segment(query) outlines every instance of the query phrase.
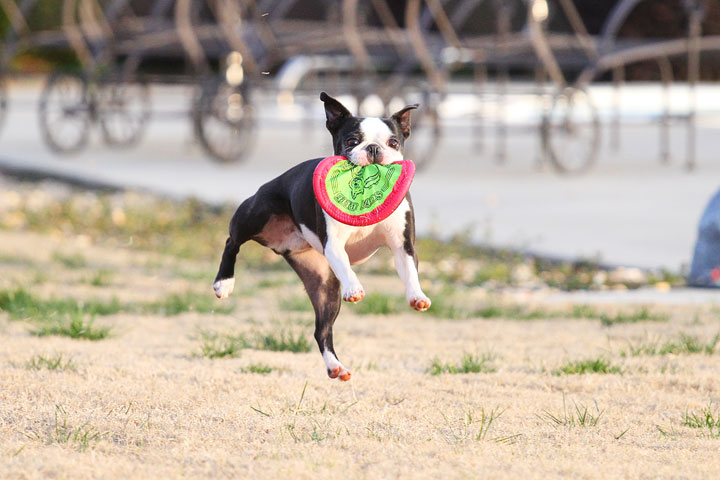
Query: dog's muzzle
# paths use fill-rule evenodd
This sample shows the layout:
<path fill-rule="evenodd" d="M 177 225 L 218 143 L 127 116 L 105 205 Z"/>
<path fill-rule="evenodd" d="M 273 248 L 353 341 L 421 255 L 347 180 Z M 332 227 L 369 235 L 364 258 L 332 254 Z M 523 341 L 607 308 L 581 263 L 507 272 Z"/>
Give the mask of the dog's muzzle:
<path fill-rule="evenodd" d="M 380 163 L 382 159 L 382 152 L 380 147 L 376 144 L 371 144 L 366 147 L 366 149 L 368 160 L 372 163 Z"/>

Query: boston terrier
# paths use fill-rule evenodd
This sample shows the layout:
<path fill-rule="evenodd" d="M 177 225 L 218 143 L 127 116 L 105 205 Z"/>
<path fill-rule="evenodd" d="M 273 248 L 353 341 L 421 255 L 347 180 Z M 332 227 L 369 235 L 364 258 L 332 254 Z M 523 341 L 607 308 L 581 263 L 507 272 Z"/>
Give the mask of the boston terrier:
<path fill-rule="evenodd" d="M 365 296 L 365 291 L 351 266 L 365 261 L 384 245 L 392 251 L 397 272 L 405 286 L 407 300 L 411 308 L 420 311 L 428 310 L 432 302 L 421 290 L 417 271 L 418 259 L 415 249 L 414 211 L 409 193 L 394 212 L 378 223 L 360 227 L 346 225 L 329 216 L 318 203 L 313 190 L 313 173 L 322 157 L 300 163 L 261 187 L 256 193 L 241 204 L 231 219 L 229 233 L 213 288 L 218 298 L 227 298 L 233 290 L 235 262 L 240 246 L 249 240 L 253 240 L 283 256 L 302 281 L 313 305 L 316 317 L 314 335 L 327 368 L 328 377 L 348 381 L 352 373 L 340 363 L 334 349 L 332 328 L 341 306 L 341 299 L 352 303 L 361 301 Z M 410 112 L 419 105 L 409 105 L 388 118 L 359 118 L 354 116 L 340 102 L 323 92 L 319 97 L 324 103 L 327 128 L 332 136 L 335 155 L 342 155 L 355 165 L 386 164 L 403 160 L 403 146 L 411 131 Z"/>

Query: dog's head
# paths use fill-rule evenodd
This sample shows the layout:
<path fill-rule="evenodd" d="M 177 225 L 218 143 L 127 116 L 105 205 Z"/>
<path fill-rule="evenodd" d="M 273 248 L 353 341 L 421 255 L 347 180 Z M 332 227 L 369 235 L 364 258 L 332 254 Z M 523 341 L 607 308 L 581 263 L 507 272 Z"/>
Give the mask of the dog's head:
<path fill-rule="evenodd" d="M 335 155 L 341 155 L 346 157 L 354 164 L 364 166 L 371 164 L 389 164 L 395 161 L 404 160 L 403 152 L 404 142 L 410 134 L 411 127 L 410 116 L 411 110 L 418 108 L 418 104 L 408 105 L 388 118 L 369 117 L 365 118 L 355 117 L 337 100 L 322 92 L 320 98 L 324 103 L 326 115 L 326 125 L 332 136 Z"/>

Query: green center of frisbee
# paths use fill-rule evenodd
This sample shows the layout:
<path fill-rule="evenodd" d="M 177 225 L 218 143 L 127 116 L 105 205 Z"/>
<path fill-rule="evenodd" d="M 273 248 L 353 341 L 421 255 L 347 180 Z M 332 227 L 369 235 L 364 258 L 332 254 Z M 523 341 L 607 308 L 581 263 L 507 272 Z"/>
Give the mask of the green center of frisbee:
<path fill-rule="evenodd" d="M 358 166 L 347 160 L 341 160 L 331 167 L 325 179 L 325 184 L 329 199 L 339 210 L 350 215 L 362 215 L 370 212 L 383 203 L 392 192 L 395 184 L 399 178 L 403 168 L 400 164 Z"/>

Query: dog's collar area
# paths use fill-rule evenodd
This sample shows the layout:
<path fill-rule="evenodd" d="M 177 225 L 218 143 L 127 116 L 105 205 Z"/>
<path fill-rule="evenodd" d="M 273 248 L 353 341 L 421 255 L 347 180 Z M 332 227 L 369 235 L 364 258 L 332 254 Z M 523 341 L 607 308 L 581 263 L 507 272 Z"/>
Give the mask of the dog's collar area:
<path fill-rule="evenodd" d="M 415 169 L 414 162 L 407 160 L 399 161 L 386 165 L 372 164 L 365 166 L 355 165 L 343 156 L 335 155 L 324 159 L 317 165 L 313 177 L 313 186 L 315 195 L 323 210 L 334 219 L 351 226 L 365 226 L 377 223 L 385 219 L 395 211 L 405 197 L 413 180 Z"/>

